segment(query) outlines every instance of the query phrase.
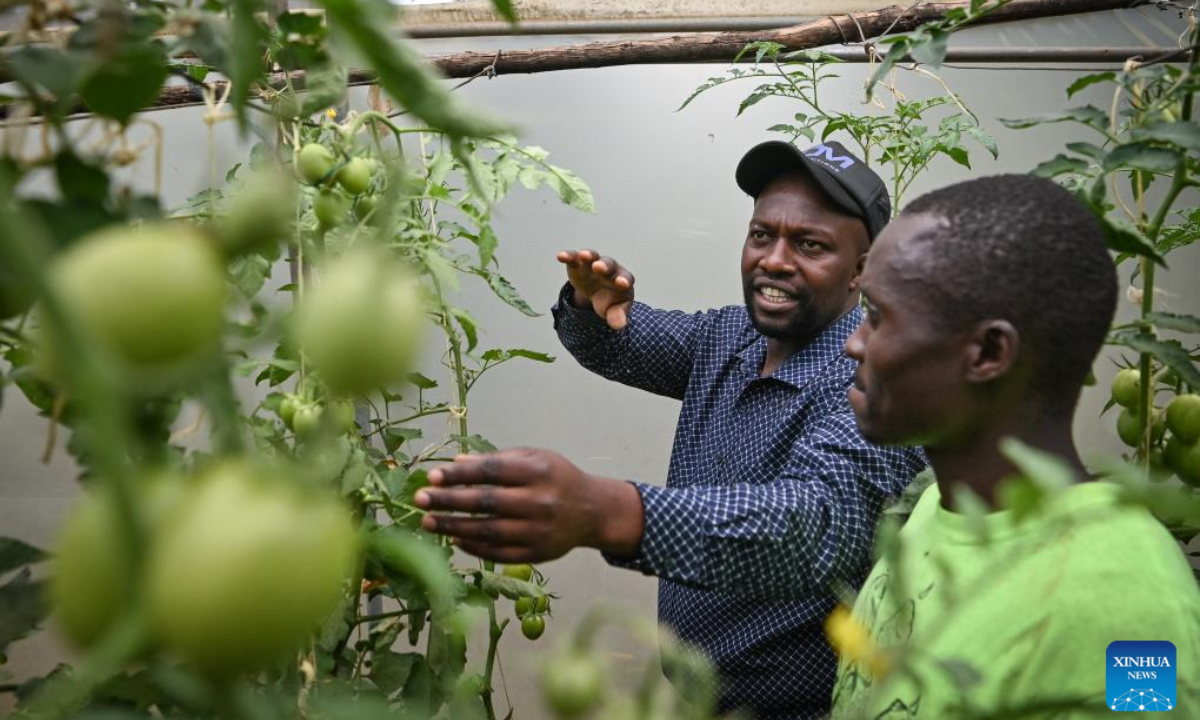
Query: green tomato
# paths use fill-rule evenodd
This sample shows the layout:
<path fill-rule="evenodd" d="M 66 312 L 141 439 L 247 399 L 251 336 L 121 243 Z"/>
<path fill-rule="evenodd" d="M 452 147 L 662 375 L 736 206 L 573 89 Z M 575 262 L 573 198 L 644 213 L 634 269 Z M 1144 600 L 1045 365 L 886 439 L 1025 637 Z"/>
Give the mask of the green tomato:
<path fill-rule="evenodd" d="M 279 417 L 286 427 L 293 430 L 294 417 L 297 410 L 301 405 L 300 397 L 288 394 L 280 402 L 278 413 Z"/>
<path fill-rule="evenodd" d="M 535 598 L 534 608 L 537 613 L 546 613 L 549 609 L 549 598 L 545 595 Z"/>
<path fill-rule="evenodd" d="M 133 228 L 124 225 L 105 228 L 80 240 L 52 263 L 49 280 L 65 309 L 92 340 L 131 365 L 141 367 L 161 366 L 177 363 L 216 346 L 223 329 L 226 285 L 223 265 L 213 247 L 193 226 L 179 222 L 156 222 Z M 57 358 L 49 359 L 53 375 L 61 366 Z"/>
<path fill-rule="evenodd" d="M 1174 451 L 1174 457 L 1171 457 L 1172 453 L 1169 443 L 1166 453 L 1169 464 L 1183 482 L 1193 487 L 1200 487 L 1200 442 L 1184 443 L 1180 440 L 1180 445 Z M 1172 442 L 1179 439 L 1172 438 Z"/>
<path fill-rule="evenodd" d="M 607 683 L 603 666 L 593 658 L 577 650 L 571 650 L 563 655 L 554 658 L 543 667 L 541 682 L 543 696 L 547 705 L 557 717 L 569 720 L 583 716 L 598 707 L 602 702 Z"/>
<path fill-rule="evenodd" d="M 1163 461 L 1165 466 L 1169 468 L 1177 474 L 1183 469 L 1183 459 L 1191 443 L 1186 443 L 1176 436 L 1172 436 L 1167 441 L 1164 447 L 1163 454 Z"/>
<path fill-rule="evenodd" d="M 135 600 L 128 593 L 132 570 L 122 543 L 122 525 L 115 498 L 101 480 L 98 486 L 89 488 L 69 512 L 63 525 L 56 550 L 56 568 L 50 582 L 48 592 L 58 625 L 75 645 L 85 648 L 92 645 L 110 629 L 122 609 Z M 186 480 L 175 476 L 157 476 L 136 484 L 136 507 L 146 532 L 145 547 L 152 548 L 163 529 L 187 502 Z"/>
<path fill-rule="evenodd" d="M 1139 439 L 1138 429 L 1138 419 L 1136 415 L 1126 408 L 1119 414 L 1116 425 L 1118 434 L 1122 442 L 1128 446 L 1133 447 L 1137 447 Z"/>
<path fill-rule="evenodd" d="M 545 627 L 545 619 L 537 615 L 532 615 L 522 618 L 521 625 L 522 634 L 529 640 L 537 640 L 544 633 Z"/>
<path fill-rule="evenodd" d="M 1168 405 L 1166 411 L 1166 423 L 1173 435 L 1188 443 L 1193 442 L 1200 439 L 1200 395 L 1194 394 L 1186 394 L 1175 397 Z"/>
<path fill-rule="evenodd" d="M 364 158 L 355 157 L 349 160 L 339 171 L 337 177 L 338 182 L 345 191 L 351 195 L 360 195 L 368 191 L 371 185 L 371 168 Z"/>
<path fill-rule="evenodd" d="M 312 203 L 313 211 L 320 224 L 326 228 L 338 226 L 346 219 L 350 206 L 350 200 L 339 192 L 332 189 L 322 189 L 314 197 Z"/>
<path fill-rule="evenodd" d="M 220 228 L 227 252 L 231 255 L 255 252 L 273 256 L 277 245 L 290 237 L 296 212 L 296 185 L 290 178 L 277 173 L 262 172 L 249 177 L 240 191 L 232 198 Z"/>
<path fill-rule="evenodd" d="M 515 601 L 515 612 L 518 618 L 523 618 L 529 615 L 533 614 L 535 605 L 533 597 L 521 597 Z"/>
<path fill-rule="evenodd" d="M 356 202 L 354 210 L 356 218 L 361 221 L 367 218 L 374 210 L 378 203 L 378 195 L 367 195 L 358 198 Z"/>
<path fill-rule="evenodd" d="M 1131 447 L 1137 447 L 1139 443 L 1139 424 L 1137 415 L 1129 409 L 1123 409 L 1117 420 L 1117 430 L 1122 442 Z M 1165 428 L 1162 411 L 1153 410 L 1151 418 L 1151 440 L 1153 444 L 1159 442 L 1163 436 Z"/>
<path fill-rule="evenodd" d="M 1111 397 L 1118 404 L 1131 409 L 1137 405 L 1140 393 L 1140 372 L 1135 368 L 1127 368 L 1118 372 L 1113 379 L 1111 387 Z"/>
<path fill-rule="evenodd" d="M 326 405 L 325 409 L 329 416 L 330 423 L 336 433 L 341 434 L 357 428 L 355 417 L 355 409 L 353 403 L 343 400 L 335 400 Z"/>
<path fill-rule="evenodd" d="M 302 350 L 332 392 L 344 395 L 365 394 L 403 381 L 417 356 L 424 322 L 424 307 L 419 286 L 398 263 L 385 254 L 359 248 L 338 259 L 321 273 L 321 280 L 303 300 L 297 316 L 297 332 Z"/>
<path fill-rule="evenodd" d="M 276 471 L 232 463 L 213 468 L 197 489 L 175 524 L 165 529 L 160 544 L 147 565 L 147 600 L 151 625 L 165 647 L 186 659 L 211 678 L 227 678 L 284 660 L 300 648 L 341 599 L 357 558 L 357 538 L 349 513 L 329 495 L 306 494 Z"/>
<path fill-rule="evenodd" d="M 525 581 L 529 581 L 533 575 L 533 567 L 529 564 L 517 564 L 515 565 L 508 565 L 503 568 L 503 575 Z"/>
<path fill-rule="evenodd" d="M 299 174 L 307 183 L 314 184 L 325 178 L 331 171 L 335 163 L 335 157 L 329 149 L 317 143 L 303 145 L 296 157 L 296 167 Z"/>
<path fill-rule="evenodd" d="M 304 439 L 315 437 L 321 427 L 323 411 L 320 405 L 310 404 L 298 407 L 294 413 L 292 425 L 297 437 Z"/>

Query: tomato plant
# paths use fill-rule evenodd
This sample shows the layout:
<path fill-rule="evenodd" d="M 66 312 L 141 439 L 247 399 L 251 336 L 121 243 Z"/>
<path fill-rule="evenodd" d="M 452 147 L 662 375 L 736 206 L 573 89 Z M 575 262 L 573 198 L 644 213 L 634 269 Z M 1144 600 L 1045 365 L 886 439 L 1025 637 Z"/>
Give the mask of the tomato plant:
<path fill-rule="evenodd" d="M 1185 65 L 1132 62 L 1122 71 L 1093 73 L 1077 79 L 1068 90 L 1068 96 L 1090 86 L 1110 86 L 1115 96 L 1107 111 L 1088 105 L 1049 115 L 1004 121 L 1011 127 L 1023 128 L 1050 122 L 1066 122 L 1080 127 L 1095 142 L 1072 142 L 1064 152 L 1036 167 L 1034 174 L 1057 178 L 1091 207 L 1104 226 L 1107 240 L 1119 264 L 1133 265 L 1127 296 L 1138 305 L 1138 319 L 1114 327 L 1108 342 L 1136 353 L 1136 360 L 1124 359 L 1112 382 L 1110 406 L 1119 406 L 1116 427 L 1120 439 L 1134 450 L 1132 457 L 1152 476 L 1168 470 L 1189 486 L 1200 482 L 1200 465 L 1193 461 L 1200 424 L 1200 406 L 1194 393 L 1200 388 L 1200 347 L 1194 339 L 1200 332 L 1200 316 L 1163 312 L 1157 305 L 1156 277 L 1169 255 L 1187 250 L 1200 236 L 1200 208 L 1191 206 L 1184 190 L 1200 178 L 1196 152 L 1195 94 L 1200 64 L 1195 56 Z M 1184 543 L 1200 535 L 1200 528 L 1168 522 Z M 1193 44 L 1200 40 L 1194 19 L 1187 34 Z"/>
<path fill-rule="evenodd" d="M 483 346 L 473 312 L 454 302 L 462 275 L 478 278 L 504 303 L 529 317 L 538 315 L 500 272 L 491 212 L 513 189 L 547 187 L 575 209 L 594 210 L 589 189 L 574 173 L 549 163 L 546 150 L 520 145 L 497 124 L 466 111 L 382 28 L 377 3 L 329 1 L 324 10 L 349 37 L 348 48 L 380 65 L 379 84 L 412 112 L 404 128 L 375 108 L 333 119 L 347 87 L 344 66 L 322 17 L 297 11 L 268 16 L 260 0 L 237 0 L 193 9 L 147 4 L 120 8 L 98 20 L 80 16 L 80 38 L 113 31 L 117 46 L 19 47 L 2 60 L 27 103 L 63 136 L 42 158 L 6 156 L 0 164 L 0 345 L 9 379 L 54 423 L 71 431 L 67 449 L 83 469 L 89 487 L 65 523 L 48 587 L 24 569 L 4 587 L 0 652 L 15 638 L 34 631 L 44 614 L 85 652 L 75 669 L 22 683 L 18 710 L 33 718 L 67 718 L 89 706 L 109 708 L 125 692 L 142 698 L 129 715 L 241 716 L 237 698 L 258 697 L 273 715 L 319 717 L 361 703 L 420 714 L 495 719 L 499 641 L 511 620 L 496 613 L 496 600 L 529 602 L 542 632 L 550 613 L 542 576 L 514 579 L 485 564 L 458 564 L 442 540 L 423 533 L 412 499 L 431 463 L 492 446 L 468 426 L 468 394 L 487 371 L 513 360 L 553 361 L 541 351 Z M 208 127 L 229 118 L 263 132 L 248 158 L 175 210 L 124 185 L 117 169 L 138 160 L 130 138 L 146 122 L 136 114 L 154 99 L 167 72 L 193 84 L 206 99 Z M 106 141 L 72 145 L 67 109 L 77 101 L 104 119 Z M 16 541 L 0 540 L 7 570 L 39 562 L 47 555 Z M 49 168 L 63 199 L 52 201 L 22 192 L 24 179 Z M 270 86 L 266 72 L 277 65 L 306 72 L 306 93 Z M 471 613 L 487 616 L 487 650 L 467 654 Z M 242 406 L 236 383 L 259 384 L 266 394 L 256 405 Z M 424 437 L 418 421 L 440 415 L 449 421 L 443 437 Z M 227 98 L 202 78 L 210 68 L 233 80 Z M 200 419 L 186 427 L 180 417 L 184 404 L 200 406 Z M 167 23 L 180 32 L 162 41 L 153 34 Z M 105 75 L 106 63 L 128 73 L 120 80 Z M 35 68 L 63 70 L 57 83 Z"/>

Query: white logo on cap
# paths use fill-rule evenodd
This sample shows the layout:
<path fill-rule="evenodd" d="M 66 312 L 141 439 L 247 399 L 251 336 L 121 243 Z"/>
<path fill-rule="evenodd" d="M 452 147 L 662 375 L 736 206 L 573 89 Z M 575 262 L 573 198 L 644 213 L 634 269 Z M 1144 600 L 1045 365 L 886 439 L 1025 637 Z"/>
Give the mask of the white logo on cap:
<path fill-rule="evenodd" d="M 804 151 L 805 155 L 818 161 L 824 160 L 830 163 L 837 163 L 843 171 L 856 164 L 854 158 L 847 156 L 843 156 L 835 155 L 835 150 L 824 144 L 819 144 Z"/>

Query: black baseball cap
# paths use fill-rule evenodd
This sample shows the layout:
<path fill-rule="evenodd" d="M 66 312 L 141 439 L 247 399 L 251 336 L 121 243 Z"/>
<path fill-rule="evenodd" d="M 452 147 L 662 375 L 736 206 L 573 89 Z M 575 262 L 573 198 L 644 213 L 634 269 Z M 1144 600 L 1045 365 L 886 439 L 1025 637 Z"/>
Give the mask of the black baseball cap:
<path fill-rule="evenodd" d="M 849 213 L 862 219 L 867 227 L 869 237 L 872 241 L 889 221 L 891 212 L 890 200 L 885 182 L 862 161 L 836 142 L 825 142 L 802 150 L 788 141 L 768 141 L 753 147 L 740 161 L 736 170 L 736 179 L 740 189 L 756 199 L 769 182 L 785 171 L 800 169 L 806 171 L 826 194 L 840 207 Z"/>

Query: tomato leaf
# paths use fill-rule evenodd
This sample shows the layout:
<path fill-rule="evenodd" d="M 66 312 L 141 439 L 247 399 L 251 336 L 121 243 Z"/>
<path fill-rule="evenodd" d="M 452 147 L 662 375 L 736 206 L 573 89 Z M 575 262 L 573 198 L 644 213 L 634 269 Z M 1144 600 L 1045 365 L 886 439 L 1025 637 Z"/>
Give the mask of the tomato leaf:
<path fill-rule="evenodd" d="M 450 440 L 457 443 L 463 443 L 471 450 L 477 453 L 489 453 L 496 452 L 498 448 L 480 435 L 476 434 L 466 436 L 460 435 L 451 435 Z"/>
<path fill-rule="evenodd" d="M 543 313 L 538 313 L 524 300 L 516 289 L 507 279 L 497 273 L 476 268 L 475 273 L 486 280 L 489 286 L 499 298 L 525 315 L 531 317 L 540 317 Z"/>
<path fill-rule="evenodd" d="M 157 97 L 168 74 L 167 59 L 163 48 L 158 42 L 139 45 L 127 45 L 114 57 L 107 59 L 92 71 L 83 83 L 80 92 L 82 99 L 89 108 L 98 114 L 112 118 L 125 126 L 134 114 L 152 103 Z"/>
<path fill-rule="evenodd" d="M 479 256 L 479 268 L 485 268 L 493 261 L 495 250 L 498 245 L 498 239 L 492 229 L 489 225 L 483 225 L 480 229 L 478 236 L 468 236 L 477 247 Z"/>
<path fill-rule="evenodd" d="M 404 442 L 422 437 L 422 430 L 418 428 L 394 427 L 385 429 L 382 433 L 385 447 L 389 454 L 395 453 Z"/>
<path fill-rule="evenodd" d="M 556 193 L 562 202 L 573 208 L 589 213 L 596 213 L 596 207 L 594 199 L 590 189 L 586 183 L 571 171 L 552 165 L 547 165 L 550 174 L 546 177 L 546 182 Z"/>
<path fill-rule="evenodd" d="M 443 680 L 458 678 L 466 664 L 466 641 L 462 634 L 442 623 L 436 623 L 431 625 L 429 634 L 426 658 L 430 668 L 436 676 Z"/>
<path fill-rule="evenodd" d="M 400 696 L 406 709 L 411 711 L 413 717 L 431 717 L 435 686 L 434 676 L 425 657 L 417 656 L 414 660 L 407 680 L 404 685 Z"/>
<path fill-rule="evenodd" d="M 950 33 L 944 29 L 932 26 L 927 33 L 911 46 L 909 53 L 918 63 L 928 65 L 935 69 L 940 66 L 945 57 Z"/>
<path fill-rule="evenodd" d="M 1195 316 L 1160 312 L 1147 313 L 1144 319 L 1160 328 L 1195 334 L 1200 332 L 1200 317 Z"/>
<path fill-rule="evenodd" d="M 423 657 L 417 653 L 398 653 L 385 649 L 372 655 L 371 680 L 384 694 L 390 697 L 403 687 L 407 682 L 413 667 Z"/>
<path fill-rule="evenodd" d="M 389 568 L 418 583 L 425 592 L 435 616 L 448 617 L 454 615 L 454 590 L 446 555 L 443 549 L 430 540 L 402 529 L 390 527 L 380 528 L 370 536 L 370 550 Z"/>
<path fill-rule="evenodd" d="M 45 583 L 31 581 L 31 571 L 26 567 L 0 589 L 0 653 L 13 641 L 22 638 L 32 631 L 49 612 L 49 605 L 43 597 Z"/>
<path fill-rule="evenodd" d="M 467 339 L 468 345 L 467 351 L 469 352 L 475 348 L 478 342 L 477 329 L 477 324 L 471 313 L 464 308 L 458 307 L 450 307 L 450 313 L 458 323 Z"/>
<path fill-rule="evenodd" d="M 546 594 L 544 589 L 536 583 L 481 569 L 480 574 L 482 590 L 491 593 L 498 593 L 507 598 L 515 600 L 524 597 L 540 597 Z"/>
<path fill-rule="evenodd" d="M 1107 343 L 1128 347 L 1140 353 L 1148 353 L 1167 366 L 1175 370 L 1190 387 L 1200 390 L 1200 372 L 1196 368 L 1189 354 L 1177 340 L 1161 340 L 1144 331 L 1123 330 L 1110 334 Z"/>
<path fill-rule="evenodd" d="M 56 175 L 61 192 L 66 199 L 100 205 L 106 201 L 109 194 L 109 178 L 103 169 L 87 163 L 82 160 L 69 149 L 56 155 L 54 161 Z"/>
<path fill-rule="evenodd" d="M 60 117 L 70 108 L 70 101 L 85 73 L 85 60 L 77 54 L 49 46 L 22 45 L 3 58 L 6 68 L 12 76 L 34 92 L 40 86 L 53 95 L 57 101 L 54 106 L 55 115 Z"/>
<path fill-rule="evenodd" d="M 344 100 L 347 90 L 347 73 L 344 67 L 325 67 L 311 70 L 306 73 L 305 84 L 305 91 L 302 98 L 301 116 L 305 117 L 338 105 Z"/>
<path fill-rule="evenodd" d="M 408 382 L 423 390 L 426 389 L 431 389 L 438 386 L 437 381 L 429 378 L 418 372 L 413 372 L 408 374 L 407 378 Z"/>
<path fill-rule="evenodd" d="M 1071 83 L 1067 89 L 1067 94 L 1068 98 L 1088 87 L 1095 84 L 1114 81 L 1116 77 L 1116 73 L 1110 71 L 1081 76 Z"/>
<path fill-rule="evenodd" d="M 1173 122 L 1161 121 L 1144 128 L 1137 128 L 1131 132 L 1131 137 L 1136 140 L 1143 141 L 1154 141 L 1172 144 L 1186 150 L 1200 151 L 1200 124 L 1190 121 L 1179 121 Z"/>
<path fill-rule="evenodd" d="M 332 25 L 347 37 L 369 66 L 376 71 L 379 84 L 417 118 L 428 125 L 456 137 L 492 135 L 507 130 L 501 124 L 474 112 L 467 112 L 428 68 L 424 59 L 406 44 L 393 40 L 387 32 L 393 24 L 379 12 L 377 4 L 362 0 L 319 0 L 318 4 L 325 8 Z"/>
<path fill-rule="evenodd" d="M 1053 159 L 1042 162 L 1030 172 L 1033 176 L 1045 178 L 1053 178 L 1063 174 L 1085 172 L 1089 166 L 1087 162 L 1058 153 Z"/>
<path fill-rule="evenodd" d="M 1162 266 L 1166 266 L 1163 258 L 1148 241 L 1133 229 L 1119 225 L 1106 217 L 1098 217 L 1105 236 L 1105 242 L 1109 248 L 1118 252 L 1147 257 Z"/>
<path fill-rule="evenodd" d="M 259 292 L 271 274 L 272 264 L 267 258 L 258 254 L 250 254 L 237 257 L 229 265 L 230 281 L 246 299 L 253 299 Z"/>
<path fill-rule="evenodd" d="M 491 349 L 481 354 L 481 359 L 490 362 L 503 362 L 514 357 L 520 357 L 544 363 L 551 363 L 555 361 L 555 357 L 545 353 L 523 349 Z"/>
<path fill-rule="evenodd" d="M 1021 129 L 1043 124 L 1063 122 L 1075 122 L 1083 124 L 1102 132 L 1106 131 L 1109 119 L 1106 112 L 1090 105 L 1068 109 L 1064 111 L 1013 119 L 1000 118 L 1000 121 L 1007 127 L 1011 129 Z"/>
<path fill-rule="evenodd" d="M 48 557 L 47 553 L 20 540 L 14 538 L 0 537 L 0 576 L 21 567 L 43 561 Z"/>
<path fill-rule="evenodd" d="M 1170 172 L 1175 169 L 1183 154 L 1177 151 L 1154 146 L 1146 142 L 1134 142 L 1118 146 L 1109 152 L 1102 165 L 1107 172 L 1119 169 L 1127 169 L 1142 170 L 1152 172 Z"/>
<path fill-rule="evenodd" d="M 247 128 L 248 116 L 246 104 L 250 96 L 251 87 L 263 73 L 263 60 L 267 35 L 266 27 L 257 19 L 256 14 L 264 9 L 260 0 L 232 0 L 232 17 L 231 40 L 229 44 L 226 70 L 232 84 L 230 100 L 237 117 L 239 126 L 243 131 Z"/>

